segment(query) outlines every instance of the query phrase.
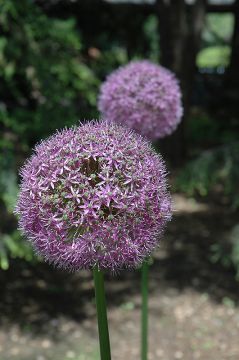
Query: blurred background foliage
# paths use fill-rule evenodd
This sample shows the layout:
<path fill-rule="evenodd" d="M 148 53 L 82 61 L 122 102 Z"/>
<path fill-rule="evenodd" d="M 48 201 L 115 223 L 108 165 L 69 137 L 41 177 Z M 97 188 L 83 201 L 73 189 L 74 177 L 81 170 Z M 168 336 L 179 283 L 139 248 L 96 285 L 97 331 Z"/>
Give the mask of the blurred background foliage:
<path fill-rule="evenodd" d="M 7 270 L 11 258 L 19 257 L 31 262 L 35 259 L 30 248 L 16 229 L 16 219 L 13 212 L 18 190 L 18 170 L 36 142 L 52 133 L 56 129 L 77 124 L 78 120 L 98 118 L 97 99 L 100 84 L 111 71 L 132 59 L 147 58 L 159 62 L 175 71 L 180 79 L 184 95 L 185 119 L 176 135 L 167 140 L 173 153 L 168 152 L 166 156 L 171 167 L 175 169 L 175 191 L 180 191 L 190 196 L 210 197 L 215 195 L 220 199 L 226 199 L 226 204 L 236 211 L 239 207 L 239 169 L 238 162 L 239 154 L 238 135 L 239 131 L 238 88 L 232 86 L 235 72 L 233 57 L 236 52 L 234 40 L 237 13 L 207 13 L 201 1 L 202 12 L 201 30 L 198 34 L 194 26 L 194 22 L 189 19 L 185 41 L 182 46 L 187 49 L 195 41 L 194 57 L 186 52 L 184 63 L 180 65 L 180 59 L 167 54 L 164 45 L 164 35 L 167 31 L 167 26 L 154 7 L 138 4 L 114 4 L 102 1 L 66 1 L 0 0 L 0 129 L 1 133 L 0 142 L 0 267 Z M 233 240 L 232 252 L 226 252 L 233 265 L 239 269 L 239 240 Z M 212 261 L 224 261 L 225 252 L 217 248 Z M 173 9 L 168 22 L 177 23 L 180 14 Z M 172 32 L 168 36 L 168 47 L 174 47 L 176 35 Z M 165 10 L 158 0 L 160 15 Z M 185 61 L 191 61 L 193 66 L 188 67 Z"/>
<path fill-rule="evenodd" d="M 206 14 L 205 25 L 202 34 L 202 48 L 199 52 L 197 56 L 197 66 L 200 68 L 211 68 L 224 67 L 228 66 L 230 61 L 231 47 L 231 39 L 233 32 L 234 22 L 234 18 L 232 14 Z"/>
<path fill-rule="evenodd" d="M 3 218 L 1 232 L 1 240 L 0 263 L 2 268 L 8 268 L 8 253 L 15 257 L 23 257 L 29 260 L 33 255 L 14 229 L 10 237 L 9 232 L 15 226 L 9 222 L 16 222 L 11 218 L 17 193 L 17 169 L 27 155 L 34 144 L 57 129 L 77 123 L 80 113 L 82 119 L 96 117 L 96 98 L 99 81 L 96 74 L 90 68 L 81 53 L 82 45 L 81 37 L 76 28 L 75 20 L 71 18 L 65 20 L 55 19 L 49 19 L 32 1 L 26 0 L 19 2 L 9 0 L 1 2 L 0 23 L 2 30 L 0 38 L 0 76 L 1 80 L 0 97 L 0 117 L 1 135 L 0 146 L 1 150 L 0 161 L 1 170 L 0 183 L 0 197 L 1 205 L 8 219 Z"/>
<path fill-rule="evenodd" d="M 195 160 L 191 160 L 183 169 L 178 176 L 175 183 L 175 187 L 180 190 L 191 196 L 199 195 L 204 197 L 214 190 L 226 196 L 226 199 L 235 209 L 239 207 L 239 189 L 238 185 L 239 171 L 238 163 L 239 143 L 236 142 L 229 145 L 223 145 L 214 149 L 202 151 L 200 155 Z"/>

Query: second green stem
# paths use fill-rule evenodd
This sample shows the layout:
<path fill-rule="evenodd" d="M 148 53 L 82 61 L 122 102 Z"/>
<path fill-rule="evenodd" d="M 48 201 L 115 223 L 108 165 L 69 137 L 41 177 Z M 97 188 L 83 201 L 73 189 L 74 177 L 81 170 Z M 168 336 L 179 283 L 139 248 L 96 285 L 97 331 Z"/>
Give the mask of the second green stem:
<path fill-rule="evenodd" d="M 148 277 L 149 267 L 147 259 L 143 264 L 141 270 L 141 295 L 142 299 L 141 328 L 141 360 L 147 360 L 148 344 Z"/>

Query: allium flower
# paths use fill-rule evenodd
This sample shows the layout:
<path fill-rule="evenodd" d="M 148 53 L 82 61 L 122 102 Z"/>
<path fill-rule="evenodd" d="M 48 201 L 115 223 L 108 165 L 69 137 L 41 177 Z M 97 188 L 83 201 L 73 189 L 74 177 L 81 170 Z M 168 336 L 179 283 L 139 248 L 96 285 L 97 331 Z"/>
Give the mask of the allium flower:
<path fill-rule="evenodd" d="M 139 135 L 113 123 L 103 121 L 87 123 L 81 126 L 63 130 L 43 141 L 36 147 L 35 152 L 21 170 L 22 182 L 16 212 L 19 216 L 20 228 L 33 244 L 38 253 L 44 256 L 46 260 L 60 267 L 75 270 L 97 266 L 102 269 L 106 268 L 113 271 L 126 267 L 134 267 L 140 264 L 158 244 L 160 234 L 171 215 L 171 203 L 165 180 L 165 168 L 162 159 L 153 151 L 148 143 Z"/>
<path fill-rule="evenodd" d="M 136 61 L 122 67 L 110 74 L 101 87 L 98 106 L 104 118 L 126 126 L 133 129 L 152 140 L 165 137 L 173 132 L 181 120 L 182 115 L 181 92 L 176 78 L 172 72 L 162 67 L 147 61 Z"/>

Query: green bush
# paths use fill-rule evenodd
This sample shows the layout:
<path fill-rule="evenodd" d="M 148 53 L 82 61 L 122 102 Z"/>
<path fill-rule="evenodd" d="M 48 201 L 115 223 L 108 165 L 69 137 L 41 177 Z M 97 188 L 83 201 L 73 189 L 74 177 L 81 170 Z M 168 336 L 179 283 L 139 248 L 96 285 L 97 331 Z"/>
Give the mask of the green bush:
<path fill-rule="evenodd" d="M 31 0 L 16 1 L 8 0 L 1 4 L 0 19 L 0 25 L 3 30 L 0 40 L 0 76 L 2 85 L 0 93 L 1 107 L 0 122 L 8 129 L 28 140 L 36 140 L 58 128 L 76 123 L 79 118 L 89 117 L 96 114 L 95 110 L 98 81 L 94 74 L 84 62 L 81 53 L 81 40 L 75 28 L 75 23 L 73 19 L 61 20 L 47 17 Z"/>
<path fill-rule="evenodd" d="M 216 243 L 211 246 L 211 262 L 216 263 L 220 262 L 225 268 L 234 267 L 236 271 L 236 279 L 239 280 L 239 224 L 236 224 L 231 230 L 229 234 L 228 241 L 223 243 Z"/>
<path fill-rule="evenodd" d="M 239 208 L 239 190 L 238 186 L 239 180 L 239 169 L 238 165 L 239 151 L 239 142 L 233 142 L 235 143 L 217 147 L 214 149 L 202 152 L 198 157 L 187 164 L 178 175 L 175 186 L 176 190 L 182 191 L 191 196 L 197 194 L 205 196 L 216 187 L 220 187 L 225 195 L 230 199 L 231 203 L 234 208 Z"/>
<path fill-rule="evenodd" d="M 82 41 L 76 28 L 74 19 L 61 20 L 47 17 L 32 0 L 5 0 L 0 3 L 0 25 L 1 29 L 0 42 L 0 129 L 1 133 L 0 142 L 0 215 L 1 219 L 0 230 L 0 268 L 7 269 L 9 262 L 9 257 L 18 257 L 31 260 L 33 255 L 27 243 L 23 241 L 19 233 L 16 229 L 16 220 L 13 214 L 18 188 L 18 169 L 28 155 L 32 146 L 37 142 L 59 128 L 77 123 L 79 119 L 97 117 L 96 103 L 99 81 L 95 74 L 86 63 L 82 54 Z"/>

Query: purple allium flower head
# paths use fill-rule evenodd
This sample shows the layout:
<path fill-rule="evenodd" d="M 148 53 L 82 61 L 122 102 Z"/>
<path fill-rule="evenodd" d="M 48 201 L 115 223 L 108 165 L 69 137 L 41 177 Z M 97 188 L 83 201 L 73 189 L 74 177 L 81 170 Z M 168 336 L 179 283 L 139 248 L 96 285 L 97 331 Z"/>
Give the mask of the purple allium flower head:
<path fill-rule="evenodd" d="M 101 87 L 98 106 L 104 118 L 126 126 L 133 129 L 152 140 L 165 137 L 173 132 L 181 120 L 182 116 L 181 92 L 176 78 L 173 73 L 163 67 L 159 66 L 148 61 L 142 61 L 132 62 L 127 65 L 122 67 L 110 74 Z"/>
<path fill-rule="evenodd" d="M 139 135 L 123 127 L 107 121 L 90 122 L 81 126 L 63 130 L 59 132 L 37 145 L 34 153 L 21 170 L 22 181 L 16 211 L 19 216 L 19 224 L 22 231 L 33 244 L 36 250 L 50 262 L 57 266 L 71 270 L 75 270 L 97 266 L 102 269 L 108 269 L 114 272 L 124 267 L 134 267 L 140 264 L 152 251 L 158 245 L 159 237 L 166 223 L 171 218 L 171 200 L 167 190 L 165 168 L 162 158 L 155 153 L 148 142 Z"/>

